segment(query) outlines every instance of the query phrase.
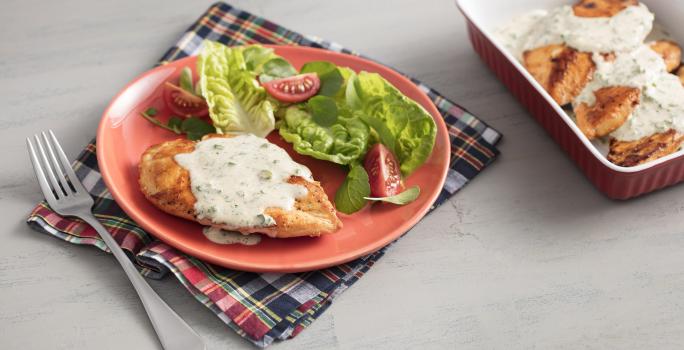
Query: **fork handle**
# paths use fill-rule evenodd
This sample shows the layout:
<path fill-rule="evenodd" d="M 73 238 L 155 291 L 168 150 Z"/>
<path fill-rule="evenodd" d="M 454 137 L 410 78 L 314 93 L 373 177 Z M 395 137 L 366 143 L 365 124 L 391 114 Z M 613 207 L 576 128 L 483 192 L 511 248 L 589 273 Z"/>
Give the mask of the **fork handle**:
<path fill-rule="evenodd" d="M 151 287 L 140 274 L 134 265 L 111 235 L 101 223 L 90 213 L 85 213 L 78 216 L 92 226 L 99 234 L 109 248 L 120 264 L 134 287 L 139 296 L 162 346 L 166 350 L 200 350 L 205 349 L 203 342 L 196 332 L 169 307 Z"/>

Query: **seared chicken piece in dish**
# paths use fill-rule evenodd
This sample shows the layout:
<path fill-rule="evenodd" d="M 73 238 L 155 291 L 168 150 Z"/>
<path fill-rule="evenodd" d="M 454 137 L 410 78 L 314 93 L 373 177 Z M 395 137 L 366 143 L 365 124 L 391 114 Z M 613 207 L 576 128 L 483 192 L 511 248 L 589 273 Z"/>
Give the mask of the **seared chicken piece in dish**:
<path fill-rule="evenodd" d="M 684 66 L 681 66 L 676 72 L 676 74 L 679 78 L 683 85 L 684 85 Z"/>
<path fill-rule="evenodd" d="M 671 129 L 665 132 L 645 137 L 635 141 L 625 141 L 611 140 L 609 153 L 607 157 L 609 161 L 617 165 L 626 167 L 635 166 L 649 161 L 654 160 L 677 151 L 684 140 L 684 136 L 678 134 Z"/>
<path fill-rule="evenodd" d="M 581 17 L 611 17 L 621 11 L 630 6 L 634 6 L 638 5 L 638 0 L 582 0 L 573 6 L 573 11 L 576 16 Z"/>
<path fill-rule="evenodd" d="M 619 87 L 606 87 L 598 89 L 594 93 L 596 100 L 592 106 L 589 106 L 585 103 L 581 103 L 575 109 L 577 124 L 581 131 L 590 139 L 606 135 L 620 127 L 627 119 L 639 102 L 641 94 L 639 88 L 617 86 Z"/>
<path fill-rule="evenodd" d="M 175 156 L 181 154 L 190 154 L 198 148 L 199 143 L 185 139 L 178 139 L 152 146 L 143 153 L 139 167 L 139 185 L 146 198 L 158 208 L 170 214 L 190 220 L 196 221 L 204 225 L 210 225 L 244 233 L 260 232 L 276 238 L 303 236 L 318 236 L 324 233 L 333 232 L 342 227 L 342 223 L 336 215 L 336 211 L 319 183 L 301 176 L 292 176 L 281 182 L 303 186 L 307 194 L 295 198 L 293 207 L 290 211 L 279 207 L 267 207 L 262 213 L 274 220 L 257 226 L 229 227 L 214 222 L 197 212 L 196 204 L 198 199 L 193 191 L 198 185 L 191 182 L 191 173 L 178 163 Z M 268 182 L 255 181 L 257 192 L 261 187 L 263 196 L 279 196 L 283 193 L 267 193 L 272 183 L 280 186 L 281 180 L 272 177 L 269 170 L 266 174 Z M 230 191 L 249 191 L 248 185 L 241 186 L 237 183 L 245 179 L 237 178 L 230 180 L 228 188 L 216 188 L 211 190 L 220 194 L 226 194 Z M 214 164 L 226 165 L 226 167 L 245 168 L 244 164 L 234 164 L 234 158 L 227 159 L 217 158 Z M 265 147 L 258 147 L 259 152 L 285 152 L 276 145 L 270 144 Z M 239 201 L 232 200 L 226 205 L 243 205 L 253 199 L 248 196 Z M 221 137 L 230 138 L 226 135 L 213 135 L 205 138 L 202 142 L 211 138 Z M 247 178 L 253 174 L 245 170 L 243 177 Z M 214 145 L 213 149 L 219 152 L 225 149 Z M 221 186 L 216 182 L 206 187 Z M 227 203 L 216 203 L 218 207 Z M 256 156 L 264 157 L 262 153 Z"/>
<path fill-rule="evenodd" d="M 570 103 L 582 90 L 587 83 L 591 80 L 595 67 L 590 53 L 579 52 L 571 48 L 561 45 L 554 44 L 523 52 L 523 63 L 525 67 L 559 105 L 564 105 Z"/>
<path fill-rule="evenodd" d="M 665 62 L 667 71 L 672 72 L 680 66 L 682 56 L 682 52 L 680 47 L 674 42 L 667 40 L 659 40 L 661 41 L 656 41 L 649 44 L 649 47 L 663 57 L 663 59 Z"/>

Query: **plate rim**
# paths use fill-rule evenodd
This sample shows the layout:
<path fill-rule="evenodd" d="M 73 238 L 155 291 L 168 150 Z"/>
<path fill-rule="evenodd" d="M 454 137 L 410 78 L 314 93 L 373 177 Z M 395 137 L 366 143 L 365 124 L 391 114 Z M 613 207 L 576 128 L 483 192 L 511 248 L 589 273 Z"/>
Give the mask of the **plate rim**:
<path fill-rule="evenodd" d="M 429 203 L 416 212 L 410 219 L 405 221 L 397 228 L 370 244 L 338 254 L 304 263 L 263 263 L 257 264 L 244 262 L 224 256 L 220 258 L 215 255 L 205 253 L 201 250 L 183 244 L 171 237 L 164 235 L 160 236 L 154 225 L 150 225 L 137 211 L 129 207 L 127 201 L 120 195 L 118 186 L 110 179 L 109 166 L 103 161 L 105 157 L 101 148 L 96 146 L 96 157 L 102 179 L 117 205 L 137 224 L 154 237 L 180 251 L 206 262 L 233 269 L 252 272 L 273 272 L 288 273 L 309 271 L 321 269 L 345 263 L 380 250 L 409 231 L 423 219 L 438 197 L 445 183 L 450 163 L 451 144 L 447 127 L 443 117 L 432 100 L 423 89 L 407 77 L 392 68 L 363 57 L 325 49 L 291 45 L 276 45 L 262 44 L 262 46 L 276 49 L 297 50 L 321 53 L 349 58 L 362 62 L 364 66 L 371 67 L 378 71 L 385 71 L 403 82 L 415 87 L 420 94 L 424 96 L 429 103 L 427 107 L 419 103 L 431 115 L 437 127 L 436 140 L 441 136 L 446 148 L 441 161 L 446 165 L 442 167 L 438 185 L 439 190 L 434 192 L 426 203 Z M 165 66 L 161 64 L 138 75 L 126 84 L 112 99 L 102 114 L 98 127 L 96 137 L 97 143 L 107 137 L 108 123 L 110 111 L 115 102 L 133 85 Z M 168 63 L 178 63 L 194 58 L 194 54 Z"/>

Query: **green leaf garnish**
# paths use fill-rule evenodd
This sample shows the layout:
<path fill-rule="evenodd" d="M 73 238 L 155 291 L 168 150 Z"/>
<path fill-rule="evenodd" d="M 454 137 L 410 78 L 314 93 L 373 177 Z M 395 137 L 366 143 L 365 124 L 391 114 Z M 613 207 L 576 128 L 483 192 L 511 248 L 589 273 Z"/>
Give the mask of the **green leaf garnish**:
<path fill-rule="evenodd" d="M 179 86 L 186 91 L 192 94 L 195 94 L 195 90 L 193 86 L 193 81 L 192 72 L 190 68 L 188 67 L 184 67 L 181 72 L 179 80 Z"/>
<path fill-rule="evenodd" d="M 182 121 L 181 126 L 181 131 L 185 133 L 190 140 L 199 140 L 205 135 L 216 131 L 214 127 L 208 123 L 201 119 L 196 117 L 192 117 L 186 119 Z"/>
<path fill-rule="evenodd" d="M 318 92 L 318 95 L 329 96 L 335 96 L 344 82 L 344 79 L 337 66 L 331 62 L 323 61 L 313 61 L 305 64 L 300 71 L 302 73 L 316 73 L 321 81 L 321 86 Z"/>
<path fill-rule="evenodd" d="M 182 120 L 181 118 L 176 116 L 172 116 L 167 122 L 167 126 L 173 130 L 180 135 L 181 131 Z"/>
<path fill-rule="evenodd" d="M 259 80 L 263 83 L 273 80 L 292 76 L 297 74 L 296 69 L 286 60 L 280 57 L 276 57 L 269 60 L 263 65 L 263 73 L 259 75 Z"/>
<path fill-rule="evenodd" d="M 143 113 L 146 114 L 148 116 L 154 116 L 158 113 L 157 112 L 156 108 L 152 107 L 150 107 Z"/>
<path fill-rule="evenodd" d="M 398 194 L 393 196 L 383 197 L 363 197 L 367 200 L 374 201 L 381 201 L 390 203 L 398 205 L 404 205 L 412 202 L 417 199 L 420 193 L 420 189 L 418 186 L 414 186 Z"/>
<path fill-rule="evenodd" d="M 335 204 L 337 210 L 346 214 L 351 214 L 363 208 L 367 202 L 365 198 L 370 195 L 370 188 L 368 175 L 362 166 L 358 165 L 353 165 L 351 169 L 344 181 L 336 193 L 335 198 Z"/>
<path fill-rule="evenodd" d="M 150 115 L 148 114 L 149 110 L 149 108 L 146 112 L 141 112 L 141 116 L 149 121 L 153 124 L 159 127 L 163 128 L 167 130 L 175 133 L 180 134 L 180 132 L 169 126 L 154 118 Z M 154 110 L 154 113 L 156 113 L 156 110 Z"/>
<path fill-rule="evenodd" d="M 312 119 L 319 125 L 325 127 L 333 125 L 337 120 L 337 116 L 338 112 L 337 107 L 335 100 L 329 97 L 325 96 L 313 96 L 307 103 L 312 115 Z"/>

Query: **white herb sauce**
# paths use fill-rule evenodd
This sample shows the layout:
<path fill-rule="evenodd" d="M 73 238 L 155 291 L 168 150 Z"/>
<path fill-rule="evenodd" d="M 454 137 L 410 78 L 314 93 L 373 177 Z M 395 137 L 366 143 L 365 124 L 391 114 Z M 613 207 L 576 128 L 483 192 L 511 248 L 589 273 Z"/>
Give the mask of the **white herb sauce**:
<path fill-rule="evenodd" d="M 175 161 L 189 172 L 192 192 L 197 200 L 194 207 L 198 219 L 209 219 L 212 223 L 227 229 L 246 227 L 265 227 L 272 226 L 276 223 L 273 218 L 263 212 L 271 206 L 292 211 L 295 199 L 307 195 L 307 190 L 304 186 L 286 183 L 291 176 L 299 176 L 310 181 L 313 180 L 309 169 L 293 161 L 286 151 L 262 138 L 249 134 L 227 138 L 211 138 L 197 143 L 193 152 L 175 155 Z"/>
<path fill-rule="evenodd" d="M 520 61 L 524 51 L 552 44 L 565 44 L 580 51 L 591 52 L 596 68 L 592 81 L 587 85 L 573 103 L 573 108 L 583 102 L 591 106 L 595 101 L 594 92 L 602 87 L 615 86 L 626 86 L 639 88 L 641 92 L 640 102 L 627 121 L 609 136 L 619 140 L 631 141 L 673 128 L 679 132 L 684 134 L 684 88 L 676 75 L 667 73 L 663 58 L 643 42 L 652 30 L 654 16 L 644 4 L 628 7 L 612 17 L 583 18 L 575 16 L 571 6 L 564 6 L 550 10 L 537 10 L 517 17 L 495 32 L 496 38 Z M 600 53 L 615 53 L 615 61 L 607 61 Z M 663 34 L 656 33 L 659 40 Z"/>
<path fill-rule="evenodd" d="M 215 243 L 220 244 L 239 244 L 251 246 L 260 243 L 261 239 L 261 235 L 257 234 L 243 234 L 238 232 L 228 231 L 222 229 L 218 227 L 206 226 L 208 227 L 204 227 L 203 232 L 206 238 Z"/>
<path fill-rule="evenodd" d="M 672 129 L 684 132 L 684 88 L 677 76 L 667 72 L 664 61 L 661 56 L 652 50 L 645 44 L 635 50 L 628 52 L 620 53 L 613 62 L 608 62 L 598 53 L 593 53 L 593 60 L 596 65 L 596 71 L 592 80 L 583 90 L 573 103 L 574 107 L 583 102 L 589 105 L 593 105 L 595 101 L 594 91 L 602 87 L 615 86 L 624 86 L 640 88 L 641 94 L 640 101 L 627 121 L 610 135 L 618 140 L 629 141 L 635 140 Z"/>
<path fill-rule="evenodd" d="M 515 18 L 496 32 L 497 39 L 520 60 L 524 51 L 552 44 L 565 44 L 580 51 L 591 52 L 604 52 L 627 51 L 640 46 L 651 31 L 654 16 L 643 3 L 637 6 L 630 6 L 612 17 L 596 17 L 592 18 L 575 16 L 572 7 L 567 5 L 549 10 L 537 10 Z"/>

